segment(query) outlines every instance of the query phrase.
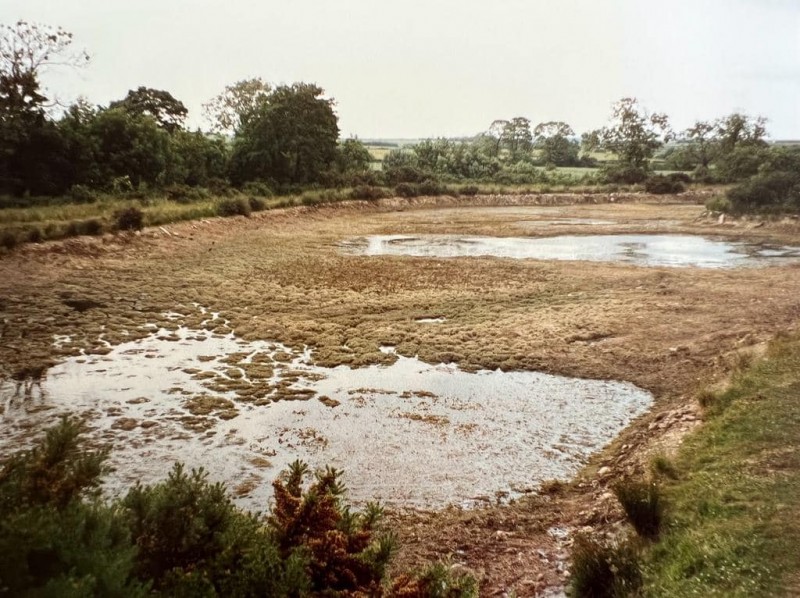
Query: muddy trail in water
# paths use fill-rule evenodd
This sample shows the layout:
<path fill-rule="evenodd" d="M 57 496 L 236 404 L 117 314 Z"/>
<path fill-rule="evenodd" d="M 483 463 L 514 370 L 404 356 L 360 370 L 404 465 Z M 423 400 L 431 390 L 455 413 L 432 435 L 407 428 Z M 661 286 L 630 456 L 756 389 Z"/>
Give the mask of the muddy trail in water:
<path fill-rule="evenodd" d="M 724 269 L 641 267 L 629 264 L 483 257 L 423 258 L 345 255 L 340 245 L 347 239 L 377 235 L 442 235 L 540 238 L 583 234 L 682 234 L 788 246 L 800 244 L 800 230 L 795 222 L 720 221 L 702 217 L 703 208 L 692 199 L 637 197 L 611 198 L 556 199 L 526 198 L 495 198 L 389 201 L 270 212 L 252 218 L 217 219 L 146 231 L 141 235 L 84 239 L 27 247 L 0 260 L 0 307 L 3 323 L 0 358 L 12 395 L 18 377 L 31 388 L 30 411 L 39 411 L 37 372 L 45 389 L 57 383 L 58 365 L 79 361 L 102 370 L 102 360 L 125 343 L 147 343 L 155 331 L 169 343 L 181 343 L 187 331 L 221 341 L 233 334 L 244 343 L 279 343 L 285 355 L 260 363 L 264 380 L 309 349 L 309 367 L 364 369 L 419 358 L 421 368 L 447 364 L 466 374 L 479 371 L 538 372 L 589 379 L 627 381 L 655 395 L 654 409 L 636 419 L 568 485 L 546 484 L 548 492 L 515 500 L 511 505 L 435 511 L 397 511 L 392 515 L 403 545 L 396 566 L 416 566 L 426 559 L 445 557 L 478 573 L 484 594 L 513 589 L 522 597 L 563 583 L 571 534 L 585 526 L 613 531 L 622 519 L 607 486 L 619 474 L 643 469 L 652 451 L 672 451 L 683 433 L 700 422 L 693 395 L 701 386 L 723 378 L 740 353 L 754 350 L 769 337 L 794 325 L 800 313 L 800 270 L 796 264 Z M 186 382 L 170 396 L 178 402 L 174 425 L 184 427 L 179 418 L 213 418 L 213 429 L 180 430 L 194 439 L 215 430 L 217 442 L 251 406 L 240 394 L 239 362 L 219 364 L 226 376 L 191 382 L 221 385 L 202 391 Z M 153 419 L 144 412 L 146 403 L 124 403 L 121 409 L 142 409 L 136 417 L 105 408 L 92 416 L 121 422 L 112 432 L 123 435 Z M 438 424 L 416 405 L 413 409 L 397 408 L 399 423 L 436 429 Z M 314 401 L 322 412 L 339 410 L 307 397 L 283 403 L 299 411 Z M 21 443 L 36 436 L 50 415 L 44 408 L 40 422 L 21 432 Z M 271 469 L 259 458 L 261 480 L 271 480 Z M 211 321 L 194 306 L 199 304 L 220 315 Z M 220 400 L 191 402 L 206 393 Z M 532 471 L 529 481 L 547 477 Z M 201 362 L 194 369 L 210 372 Z"/>

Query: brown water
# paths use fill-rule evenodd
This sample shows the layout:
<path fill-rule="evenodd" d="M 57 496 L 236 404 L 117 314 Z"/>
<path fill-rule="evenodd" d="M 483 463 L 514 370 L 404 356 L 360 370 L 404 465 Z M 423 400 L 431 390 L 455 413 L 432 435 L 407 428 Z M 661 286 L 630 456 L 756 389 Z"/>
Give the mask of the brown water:
<path fill-rule="evenodd" d="M 41 387 L 15 397 L 13 385 L 0 385 L 5 408 L 0 429 L 0 455 L 6 455 L 30 443 L 30 430 L 41 430 L 57 421 L 58 414 L 71 412 L 89 416 L 92 441 L 112 447 L 111 463 L 117 470 L 109 477 L 108 490 L 113 496 L 136 480 L 151 482 L 164 478 L 175 460 L 206 468 L 213 478 L 240 492 L 240 504 L 262 510 L 271 493 L 270 481 L 290 462 L 299 458 L 318 468 L 328 464 L 344 469 L 351 497 L 357 504 L 374 498 L 399 506 L 440 507 L 449 504 L 471 505 L 533 491 L 542 480 L 571 478 L 590 455 L 612 440 L 633 418 L 650 408 L 652 395 L 628 383 L 574 379 L 532 372 L 483 371 L 468 373 L 451 364 L 429 364 L 401 355 L 391 366 L 321 368 L 314 365 L 312 351 L 295 352 L 278 343 L 241 341 L 231 334 L 222 336 L 180 327 L 177 332 L 161 330 L 144 339 L 115 346 L 107 355 L 73 357 L 51 369 Z M 224 401 L 207 415 L 196 415 L 188 405 L 198 397 Z M 241 388 L 261 384 L 262 393 L 248 397 L 241 395 Z M 288 391 L 308 400 L 277 400 Z M 265 369 L 258 377 L 251 368 L 254 363 Z M 226 382 L 239 385 L 225 390 Z"/>
<path fill-rule="evenodd" d="M 799 261 L 800 248 L 771 246 L 727 241 L 689 235 L 647 234 L 622 234 L 618 235 L 565 235 L 541 238 L 531 237 L 500 237 L 440 235 L 378 235 L 350 240 L 343 244 L 345 251 L 356 254 L 372 256 L 382 255 L 443 258 L 488 256 L 518 259 L 602 261 L 618 262 L 642 266 L 692 267 L 707 268 L 729 268 L 747 266 L 761 266 Z"/>

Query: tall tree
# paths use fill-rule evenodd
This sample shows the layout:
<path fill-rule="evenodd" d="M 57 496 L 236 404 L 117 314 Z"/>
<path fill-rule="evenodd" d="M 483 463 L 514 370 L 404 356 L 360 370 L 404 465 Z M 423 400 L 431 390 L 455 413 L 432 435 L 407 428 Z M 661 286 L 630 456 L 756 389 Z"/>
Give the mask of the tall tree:
<path fill-rule="evenodd" d="M 494 142 L 492 147 L 493 151 L 492 155 L 498 157 L 500 153 L 504 132 L 509 125 L 509 121 L 501 119 L 493 121 L 486 133 L 486 136 Z"/>
<path fill-rule="evenodd" d="M 81 66 L 89 60 L 85 52 L 71 52 L 72 34 L 61 28 L 19 21 L 13 25 L 0 25 L 0 189 L 17 193 L 28 191 L 36 193 L 56 191 L 66 183 L 51 176 L 50 166 L 63 162 L 63 146 L 56 128 L 44 118 L 46 110 L 52 103 L 41 89 L 40 76 L 43 70 L 55 66 Z"/>
<path fill-rule="evenodd" d="M 252 116 L 256 115 L 260 107 L 264 105 L 272 90 L 271 85 L 260 78 L 254 78 L 239 81 L 226 87 L 219 95 L 203 105 L 204 114 L 215 132 L 233 135 L 242 130 Z"/>
<path fill-rule="evenodd" d="M 733 113 L 725 117 L 718 119 L 714 124 L 716 134 L 719 140 L 721 154 L 728 153 L 741 146 L 762 146 L 766 145 L 764 141 L 766 134 L 766 119 L 762 117 L 753 117 L 740 113 Z"/>
<path fill-rule="evenodd" d="M 337 118 L 333 108 L 333 100 L 323 97 L 324 90 L 315 84 L 297 83 L 290 86 L 278 86 L 263 101 L 254 114 L 248 116 L 236 136 L 232 157 L 232 178 L 239 183 L 251 180 L 272 180 L 281 184 L 304 184 L 318 182 L 326 170 L 330 168 L 336 159 L 339 130 Z"/>
<path fill-rule="evenodd" d="M 573 130 L 567 123 L 560 121 L 542 122 L 533 130 L 535 145 L 541 152 L 543 161 L 547 164 L 552 164 L 558 166 L 568 166 L 578 163 L 579 144 L 570 138 L 575 134 Z"/>
<path fill-rule="evenodd" d="M 719 148 L 717 130 L 717 126 L 712 122 L 698 120 L 682 134 L 683 139 L 687 142 L 686 151 L 688 155 L 695 163 L 700 168 L 707 171 Z"/>
<path fill-rule="evenodd" d="M 150 116 L 164 129 L 171 132 L 181 129 L 188 113 L 187 107 L 169 92 L 140 86 L 135 90 L 130 90 L 125 98 L 111 103 L 110 108 L 121 108 L 134 115 L 145 115 Z"/>
<path fill-rule="evenodd" d="M 514 117 L 505 126 L 501 137 L 503 145 L 508 149 L 513 160 L 517 160 L 530 152 L 532 145 L 533 136 L 531 131 L 530 120 L 524 117 Z"/>
<path fill-rule="evenodd" d="M 635 98 L 623 98 L 614 105 L 610 124 L 585 139 L 593 139 L 599 149 L 613 153 L 623 167 L 643 172 L 648 170 L 650 161 L 656 150 L 672 137 L 667 115 L 659 113 L 649 113 L 641 107 Z"/>

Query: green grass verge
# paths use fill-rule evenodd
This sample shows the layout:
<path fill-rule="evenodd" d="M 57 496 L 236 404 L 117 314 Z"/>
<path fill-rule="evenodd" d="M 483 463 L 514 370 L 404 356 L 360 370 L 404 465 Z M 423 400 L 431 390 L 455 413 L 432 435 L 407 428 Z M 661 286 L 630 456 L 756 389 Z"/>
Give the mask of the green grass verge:
<path fill-rule="evenodd" d="M 754 596 L 797 595 L 800 567 L 800 338 L 784 339 L 773 342 L 765 359 L 735 375 L 730 388 L 714 397 L 709 406 L 707 423 L 683 444 L 676 463 L 681 479 L 664 484 L 665 495 L 669 505 L 668 526 L 659 543 L 653 545 L 644 556 L 645 596 Z"/>

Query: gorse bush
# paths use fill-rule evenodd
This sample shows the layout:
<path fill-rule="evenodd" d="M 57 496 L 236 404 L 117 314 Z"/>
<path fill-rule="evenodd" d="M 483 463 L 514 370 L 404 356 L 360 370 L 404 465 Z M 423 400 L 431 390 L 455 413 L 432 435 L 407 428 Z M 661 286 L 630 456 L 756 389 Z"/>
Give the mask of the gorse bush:
<path fill-rule="evenodd" d="M 98 488 L 106 471 L 107 452 L 85 450 L 79 441 L 81 428 L 74 420 L 64 419 L 33 449 L 17 453 L 0 465 L 0 593 L 16 596 L 232 596 L 474 596 L 474 579 L 452 574 L 442 566 L 429 568 L 420 575 L 386 579 L 386 569 L 395 547 L 394 537 L 380 530 L 381 509 L 375 504 L 356 514 L 346 506 L 340 472 L 331 468 L 313 475 L 305 464 L 296 461 L 274 482 L 275 502 L 266 518 L 236 508 L 221 484 L 210 482 L 204 470 L 188 470 L 177 464 L 164 482 L 148 486 L 138 484 L 120 501 L 111 504 L 101 501 Z"/>
<path fill-rule="evenodd" d="M 166 595 L 247 596 L 261 594 L 279 596 L 303 591 L 308 587 L 305 556 L 299 552 L 280 556 L 275 542 L 258 519 L 237 509 L 230 500 L 221 484 L 211 484 L 203 470 L 186 471 L 181 465 L 176 465 L 166 481 L 149 487 L 138 485 L 130 491 L 122 502 L 133 541 L 137 549 L 134 571 L 138 579 L 151 581 L 155 590 Z"/>
<path fill-rule="evenodd" d="M 99 235 L 103 233 L 103 225 L 101 221 L 97 219 L 86 219 L 88 220 L 81 221 L 77 223 L 77 234 L 95 236 Z"/>
<path fill-rule="evenodd" d="M 363 185 L 356 187 L 352 190 L 350 195 L 353 199 L 373 201 L 387 197 L 387 192 L 383 188 L 367 185 Z"/>
<path fill-rule="evenodd" d="M 571 554 L 572 560 L 570 590 L 570 595 L 576 598 L 620 598 L 636 595 L 642 584 L 642 578 L 637 550 L 630 543 L 624 542 L 617 545 L 603 544 L 584 536 L 578 536 L 575 540 Z"/>
<path fill-rule="evenodd" d="M 143 227 L 144 219 L 144 215 L 141 209 L 132 205 L 115 213 L 116 228 L 121 231 L 130 231 L 141 230 Z"/>
<path fill-rule="evenodd" d="M 230 198 L 224 199 L 218 202 L 216 210 L 218 215 L 227 217 L 239 215 L 250 217 L 252 210 L 249 200 L 244 197 L 239 197 L 237 198 Z"/>
<path fill-rule="evenodd" d="M 5 462 L 0 470 L 0 508 L 4 516 L 0 519 L 0 578 L 3 592 L 8 595 L 131 596 L 144 596 L 146 587 L 131 574 L 135 552 L 124 521 L 115 510 L 97 502 L 97 492 L 101 475 L 107 471 L 104 465 L 106 453 L 99 451 L 86 451 L 79 446 L 80 427 L 72 420 L 63 420 L 59 425 L 48 431 L 43 441 L 31 450 L 17 453 Z"/>
<path fill-rule="evenodd" d="M 242 187 L 242 191 L 246 194 L 264 198 L 269 198 L 273 196 L 273 192 L 271 188 L 267 183 L 260 181 L 248 181 Z"/>
<path fill-rule="evenodd" d="M 164 188 L 164 193 L 168 199 L 180 203 L 188 203 L 208 198 L 208 193 L 206 189 L 199 187 L 194 187 L 184 184 L 173 184 Z"/>
<path fill-rule="evenodd" d="M 44 239 L 44 235 L 41 229 L 37 227 L 33 227 L 27 231 L 26 235 L 26 239 L 28 243 L 41 243 Z"/>
<path fill-rule="evenodd" d="M 664 507 L 659 487 L 656 483 L 626 479 L 615 484 L 612 489 L 626 514 L 628 520 L 640 536 L 652 539 L 657 538 L 660 532 L 663 516 Z"/>
<path fill-rule="evenodd" d="M 730 203 L 730 213 L 751 213 L 774 214 L 800 212 L 800 171 L 778 171 L 758 175 L 728 191 L 727 198 Z"/>
<path fill-rule="evenodd" d="M 7 250 L 12 250 L 18 245 L 18 240 L 16 234 L 10 231 L 4 231 L 0 237 L 0 245 Z"/>
<path fill-rule="evenodd" d="M 635 184 L 644 182 L 647 178 L 647 171 L 641 168 L 629 166 L 617 165 L 604 168 L 601 175 L 603 182 L 614 184 Z"/>
<path fill-rule="evenodd" d="M 648 193 L 657 194 L 676 194 L 685 191 L 685 186 L 680 177 L 655 175 L 648 177 L 645 181 L 645 189 Z"/>
<path fill-rule="evenodd" d="M 282 556 L 287 559 L 305 547 L 309 558 L 308 567 L 312 592 L 321 592 L 327 589 L 340 592 L 374 594 L 379 591 L 386 567 L 394 551 L 395 543 L 393 536 L 375 533 L 383 511 L 376 505 L 368 504 L 364 513 L 354 513 L 341 503 L 345 489 L 341 482 L 341 472 L 331 468 L 316 474 L 312 483 L 306 486 L 306 479 L 312 475 L 304 463 L 296 461 L 273 484 L 275 501 L 268 521 Z"/>

